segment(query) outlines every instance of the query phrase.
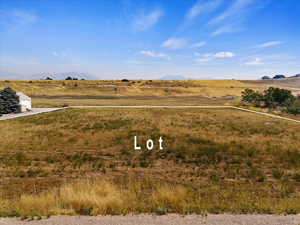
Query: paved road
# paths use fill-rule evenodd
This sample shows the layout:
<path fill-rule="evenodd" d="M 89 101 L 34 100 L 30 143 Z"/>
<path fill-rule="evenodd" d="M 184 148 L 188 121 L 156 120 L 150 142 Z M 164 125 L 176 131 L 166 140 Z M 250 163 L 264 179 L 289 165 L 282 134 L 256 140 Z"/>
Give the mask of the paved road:
<path fill-rule="evenodd" d="M 0 225 L 300 225 L 300 215 L 290 215 L 286 216 L 280 215 L 231 215 L 225 214 L 213 215 L 209 215 L 206 217 L 198 215 L 192 215 L 184 216 L 173 214 L 161 216 L 146 215 L 124 216 L 98 216 L 94 217 L 84 216 L 65 216 L 51 217 L 48 219 L 29 221 L 22 221 L 18 219 L 0 219 Z"/>
<path fill-rule="evenodd" d="M 38 114 L 42 113 L 55 111 L 65 109 L 63 108 L 32 108 L 32 111 L 22 113 L 14 114 L 10 114 L 2 115 L 0 118 L 0 120 L 5 120 L 12 119 L 20 117 L 29 116 Z"/>

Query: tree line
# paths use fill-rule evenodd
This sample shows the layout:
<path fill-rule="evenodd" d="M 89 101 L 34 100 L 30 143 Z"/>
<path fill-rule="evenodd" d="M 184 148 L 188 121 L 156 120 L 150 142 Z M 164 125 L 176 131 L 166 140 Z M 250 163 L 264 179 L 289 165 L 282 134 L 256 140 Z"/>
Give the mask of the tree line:
<path fill-rule="evenodd" d="M 266 90 L 262 92 L 260 92 L 250 89 L 245 89 L 242 93 L 242 101 L 245 102 L 252 104 L 257 107 L 275 109 L 279 109 L 286 112 L 294 114 L 300 114 L 300 96 L 296 97 L 294 96 L 290 90 L 283 89 L 279 88 L 271 87 Z"/>

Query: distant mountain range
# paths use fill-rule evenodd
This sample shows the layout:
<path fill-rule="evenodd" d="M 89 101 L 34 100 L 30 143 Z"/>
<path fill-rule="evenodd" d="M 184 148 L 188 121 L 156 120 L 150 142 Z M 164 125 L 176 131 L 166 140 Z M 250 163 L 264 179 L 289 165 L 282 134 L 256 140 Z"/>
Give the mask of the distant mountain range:
<path fill-rule="evenodd" d="M 48 77 L 49 77 L 55 80 L 63 80 L 68 77 L 75 77 L 79 79 L 93 80 L 97 80 L 98 78 L 94 75 L 86 73 L 74 72 L 54 73 L 50 73 L 36 74 L 30 75 L 16 74 L 4 72 L 0 72 L 0 79 L 17 80 L 36 80 L 45 79 Z"/>

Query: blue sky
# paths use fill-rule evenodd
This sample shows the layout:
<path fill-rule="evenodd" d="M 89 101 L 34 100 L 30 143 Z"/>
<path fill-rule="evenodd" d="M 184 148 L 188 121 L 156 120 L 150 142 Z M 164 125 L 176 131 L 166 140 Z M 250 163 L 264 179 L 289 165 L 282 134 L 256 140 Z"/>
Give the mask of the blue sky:
<path fill-rule="evenodd" d="M 180 75 L 197 79 L 255 79 L 265 75 L 283 74 L 292 75 L 300 72 L 300 0 L 294 0 L 111 0 L 0 0 L 0 74 L 18 74 L 22 77 L 35 74 L 48 73 L 79 72 L 92 74 L 101 79 L 117 79 L 125 77 L 132 79 L 156 79 L 166 75 Z"/>

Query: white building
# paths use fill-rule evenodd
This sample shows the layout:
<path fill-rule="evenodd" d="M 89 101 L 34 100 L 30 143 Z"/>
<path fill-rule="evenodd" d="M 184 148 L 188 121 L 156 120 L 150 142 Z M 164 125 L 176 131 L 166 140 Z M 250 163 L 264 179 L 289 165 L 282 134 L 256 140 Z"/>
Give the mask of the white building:
<path fill-rule="evenodd" d="M 32 107 L 31 104 L 31 98 L 26 95 L 22 92 L 18 92 L 15 94 L 19 96 L 19 103 L 21 107 L 21 112 L 23 112 L 30 111 Z"/>

